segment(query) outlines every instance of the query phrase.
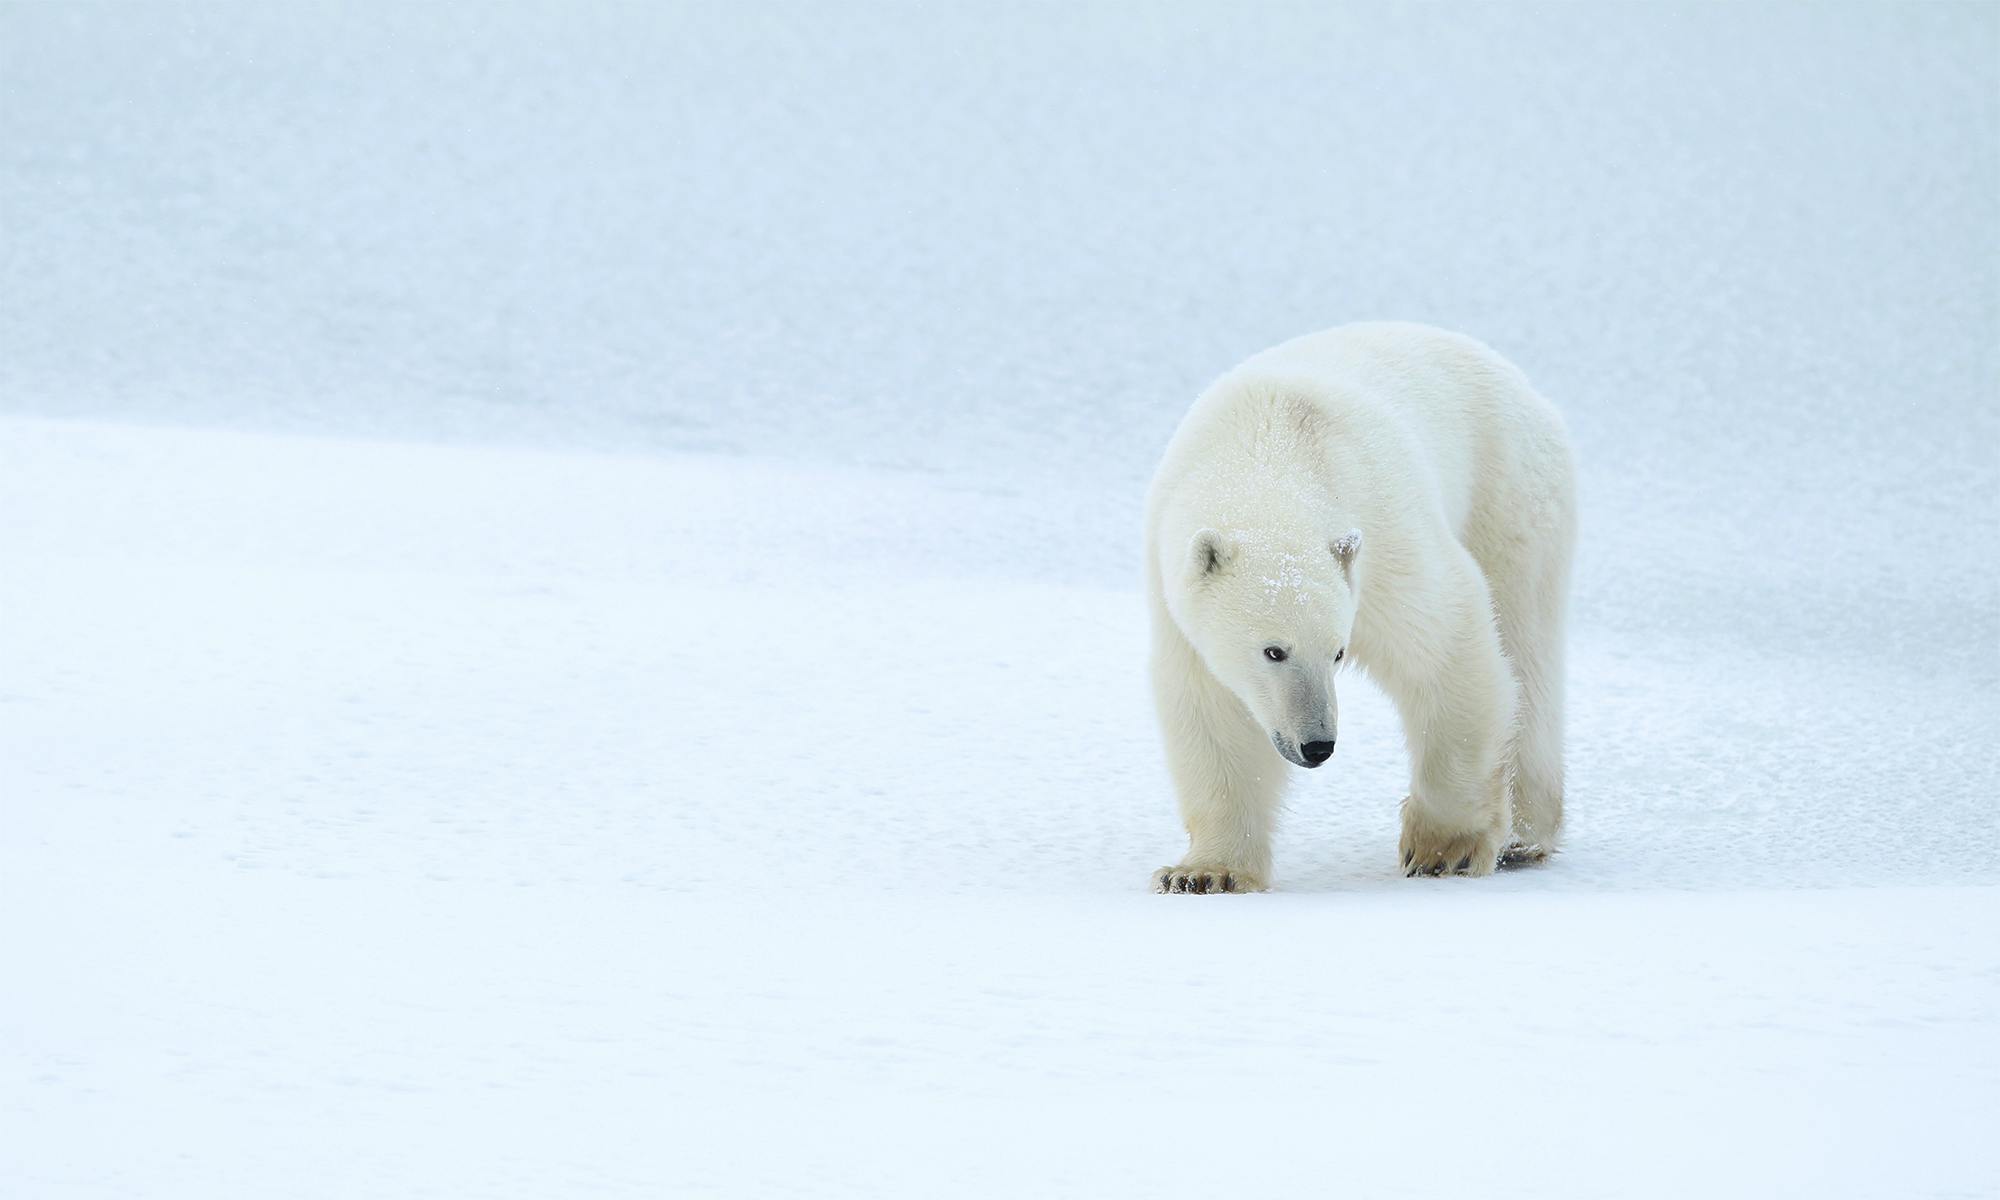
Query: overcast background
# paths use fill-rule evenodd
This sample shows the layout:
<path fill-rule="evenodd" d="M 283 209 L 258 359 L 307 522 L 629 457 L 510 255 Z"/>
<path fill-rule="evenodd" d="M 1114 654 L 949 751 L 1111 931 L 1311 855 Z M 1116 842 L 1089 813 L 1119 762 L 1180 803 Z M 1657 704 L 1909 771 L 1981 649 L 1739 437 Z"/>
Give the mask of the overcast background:
<path fill-rule="evenodd" d="M 13 411 L 354 434 L 793 456 L 910 470 L 1029 495 L 1053 484 L 1090 492 L 1082 537 L 1029 551 L 1038 572 L 1115 579 L 1134 570 L 1137 496 L 1173 422 L 1202 383 L 1256 348 L 1343 320 L 1402 316 L 1471 331 L 1519 362 L 1568 413 L 1585 467 L 1587 588 L 1614 569 L 1705 591 L 1685 615 L 1692 633 L 1810 639 L 1850 628 L 1827 588 L 1861 587 L 1993 641 L 1993 605 L 1969 596 L 1995 550 L 2000 162 L 1995 19 L 1988 5 L 1629 6 L 1051 5 L 338 5 L 10 3 L 0 41 L 0 403 Z M 1892 621 L 1871 623 L 1860 653 L 1928 654 Z"/>

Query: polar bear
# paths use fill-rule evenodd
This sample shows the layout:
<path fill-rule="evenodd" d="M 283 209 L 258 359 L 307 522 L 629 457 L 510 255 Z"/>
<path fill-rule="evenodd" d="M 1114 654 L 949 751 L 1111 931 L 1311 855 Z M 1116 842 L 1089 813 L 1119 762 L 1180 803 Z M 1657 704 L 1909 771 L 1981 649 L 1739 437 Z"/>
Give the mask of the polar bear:
<path fill-rule="evenodd" d="M 1148 496 L 1146 564 L 1152 624 L 1152 673 L 1163 740 L 1190 846 L 1182 862 L 1154 873 L 1155 890 L 1198 893 L 1263 890 L 1271 876 L 1271 838 L 1287 763 L 1314 769 L 1335 753 L 1337 667 L 1360 667 L 1398 706 L 1413 766 L 1401 813 L 1400 864 L 1406 875 L 1487 874 L 1503 863 L 1537 860 L 1556 848 L 1563 815 L 1564 618 L 1575 518 L 1573 461 L 1563 419 L 1514 366 L 1476 340 L 1421 325 L 1381 322 L 1349 325 L 1295 339 L 1255 355 L 1207 388 L 1171 439 Z"/>

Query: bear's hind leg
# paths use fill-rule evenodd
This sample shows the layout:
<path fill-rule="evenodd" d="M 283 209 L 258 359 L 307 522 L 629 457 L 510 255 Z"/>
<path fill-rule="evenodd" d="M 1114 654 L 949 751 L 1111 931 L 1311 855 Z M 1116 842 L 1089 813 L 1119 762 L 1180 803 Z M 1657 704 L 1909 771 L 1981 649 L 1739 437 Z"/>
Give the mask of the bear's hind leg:
<path fill-rule="evenodd" d="M 1567 532 L 1540 548 L 1539 560 L 1514 564 L 1492 586 L 1501 639 L 1519 688 L 1517 719 L 1508 759 L 1512 799 L 1512 837 L 1502 860 L 1508 864 L 1539 861 L 1558 848 L 1564 817 L 1564 764 L 1565 600 L 1569 551 Z"/>
<path fill-rule="evenodd" d="M 1564 666 L 1560 642 L 1540 652 L 1531 665 L 1515 660 L 1522 696 L 1511 757 L 1512 837 L 1503 858 L 1509 864 L 1539 861 L 1557 849 L 1562 832 L 1564 801 L 1563 727 L 1561 674 Z"/>

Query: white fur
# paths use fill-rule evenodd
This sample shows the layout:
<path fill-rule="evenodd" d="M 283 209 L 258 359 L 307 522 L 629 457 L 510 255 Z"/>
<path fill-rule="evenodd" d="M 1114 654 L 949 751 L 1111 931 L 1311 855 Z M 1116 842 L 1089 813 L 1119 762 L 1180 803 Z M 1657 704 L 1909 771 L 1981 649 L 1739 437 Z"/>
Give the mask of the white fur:
<path fill-rule="evenodd" d="M 1289 759 L 1301 766 L 1336 740 L 1335 657 L 1362 668 L 1390 694 L 1401 714 L 1412 765 L 1399 860 L 1407 874 L 1490 873 L 1502 859 L 1537 858 L 1555 848 L 1563 819 L 1563 623 L 1575 518 L 1572 455 L 1561 418 L 1512 365 L 1476 340 L 1415 324 L 1366 322 L 1299 338 L 1256 355 L 1208 387 L 1180 424 L 1149 493 L 1146 561 L 1153 630 L 1153 678 L 1164 743 L 1191 846 L 1183 861 L 1154 875 L 1160 891 L 1260 890 L 1270 880 L 1272 831 Z"/>

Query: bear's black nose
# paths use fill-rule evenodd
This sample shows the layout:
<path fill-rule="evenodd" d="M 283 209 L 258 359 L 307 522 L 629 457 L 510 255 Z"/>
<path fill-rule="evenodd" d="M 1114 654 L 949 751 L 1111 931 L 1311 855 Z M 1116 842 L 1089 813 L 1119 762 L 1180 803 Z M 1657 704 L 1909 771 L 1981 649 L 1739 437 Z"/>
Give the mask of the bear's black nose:
<path fill-rule="evenodd" d="M 1308 767 L 1317 767 L 1331 757 L 1335 748 L 1335 741 L 1328 740 L 1308 742 L 1301 745 L 1300 752 Z"/>

